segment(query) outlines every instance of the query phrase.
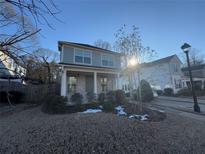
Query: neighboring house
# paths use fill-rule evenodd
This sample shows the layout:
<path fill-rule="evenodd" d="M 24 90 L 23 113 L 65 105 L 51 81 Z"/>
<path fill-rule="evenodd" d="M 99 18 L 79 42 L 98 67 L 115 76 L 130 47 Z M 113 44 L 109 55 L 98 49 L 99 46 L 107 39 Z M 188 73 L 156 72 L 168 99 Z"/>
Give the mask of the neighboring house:
<path fill-rule="evenodd" d="M 159 90 L 164 90 L 164 88 L 172 88 L 174 91 L 175 94 L 179 89 L 183 88 L 182 87 L 182 80 L 183 74 L 181 70 L 181 62 L 177 55 L 171 55 L 173 56 L 166 57 L 152 62 L 140 64 L 140 77 L 141 81 L 143 79 L 149 82 L 152 88 Z M 136 72 L 132 78 L 131 80 L 129 75 L 123 75 L 121 79 L 121 88 L 127 92 L 130 90 L 131 86 L 134 86 L 131 88 L 135 89 L 138 87 L 137 71 Z M 133 85 L 129 85 L 130 82 L 128 81 L 133 81 L 133 78 L 134 78 L 135 83 L 130 83 Z"/>
<path fill-rule="evenodd" d="M 200 90 L 205 89 L 205 64 L 203 64 L 199 65 L 191 66 L 191 68 L 193 79 L 195 84 L 195 88 L 198 90 Z M 190 85 L 189 72 L 188 67 L 185 67 L 181 69 L 184 75 L 183 82 L 183 86 L 186 87 L 190 87 Z"/>
<path fill-rule="evenodd" d="M 22 66 L 24 65 L 20 65 L 16 63 L 15 62 L 12 58 L 7 55 L 5 55 L 1 50 L 0 52 L 0 81 L 6 81 L 9 77 L 11 80 L 12 81 L 21 82 L 22 80 L 21 81 L 20 77 L 25 76 L 26 72 L 26 69 Z"/>
<path fill-rule="evenodd" d="M 85 97 L 88 92 L 97 94 L 109 91 L 110 90 L 115 90 L 119 88 L 119 79 L 118 81 L 121 65 L 121 57 L 120 53 L 115 52 L 100 48 L 86 44 L 69 42 L 59 41 L 58 46 L 60 53 L 60 63 L 59 63 L 62 68 L 61 87 L 61 95 L 69 98 L 75 93 L 80 93 Z"/>

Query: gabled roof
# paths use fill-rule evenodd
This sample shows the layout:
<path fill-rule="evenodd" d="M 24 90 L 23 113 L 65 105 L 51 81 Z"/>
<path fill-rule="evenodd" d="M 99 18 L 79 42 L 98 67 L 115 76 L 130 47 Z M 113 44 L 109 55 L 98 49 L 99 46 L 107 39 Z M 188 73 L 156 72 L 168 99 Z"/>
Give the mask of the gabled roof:
<path fill-rule="evenodd" d="M 87 49 L 92 49 L 105 52 L 113 54 L 116 54 L 121 55 L 121 53 L 105 49 L 97 47 L 92 45 L 80 43 L 72 42 L 62 41 L 58 41 L 58 48 L 60 52 L 61 50 L 61 45 L 64 45 L 62 44 L 76 47 L 89 48 Z"/>
<path fill-rule="evenodd" d="M 196 70 L 205 69 L 205 64 L 201 64 L 199 65 L 191 66 L 191 70 Z M 184 71 L 188 71 L 188 67 L 185 67 L 180 70 Z"/>
<path fill-rule="evenodd" d="M 158 64 L 167 63 L 171 61 L 175 56 L 180 62 L 181 64 L 181 62 L 177 55 L 175 54 L 161 59 L 160 59 L 150 62 L 141 64 L 142 68 L 144 65 L 145 67 L 148 66 L 152 66 Z"/>

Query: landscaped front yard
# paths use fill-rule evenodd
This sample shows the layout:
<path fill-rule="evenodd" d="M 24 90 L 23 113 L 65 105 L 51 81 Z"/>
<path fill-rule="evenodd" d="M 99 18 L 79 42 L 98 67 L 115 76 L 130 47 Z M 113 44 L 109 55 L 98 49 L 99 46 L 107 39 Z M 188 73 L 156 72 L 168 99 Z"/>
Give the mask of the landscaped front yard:
<path fill-rule="evenodd" d="M 170 114 L 168 114 L 166 119 L 160 122 L 154 122 L 140 121 L 121 116 L 111 113 L 78 113 L 59 115 L 51 115 L 43 113 L 39 107 L 34 107 L 36 108 L 29 109 L 9 115 L 0 116 L 0 153 L 13 153 L 11 152 L 20 153 L 113 153 L 141 153 L 145 154 L 156 153 L 205 153 L 205 124 L 200 122 Z"/>

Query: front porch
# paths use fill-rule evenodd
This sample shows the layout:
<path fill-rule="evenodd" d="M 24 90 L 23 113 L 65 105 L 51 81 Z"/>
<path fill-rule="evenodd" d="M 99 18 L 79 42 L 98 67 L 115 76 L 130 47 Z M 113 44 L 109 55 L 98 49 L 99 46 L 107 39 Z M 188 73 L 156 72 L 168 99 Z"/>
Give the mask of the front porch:
<path fill-rule="evenodd" d="M 88 92 L 91 93 L 96 94 L 105 93 L 111 90 L 114 90 L 119 89 L 119 75 L 118 71 L 99 69 L 88 69 L 72 68 L 64 67 L 62 72 L 61 83 L 61 94 L 62 96 L 66 96 L 68 98 L 68 102 L 70 102 L 70 98 L 73 94 L 78 93 L 82 94 L 83 96 L 83 102 L 87 102 L 87 98 L 86 97 Z"/>

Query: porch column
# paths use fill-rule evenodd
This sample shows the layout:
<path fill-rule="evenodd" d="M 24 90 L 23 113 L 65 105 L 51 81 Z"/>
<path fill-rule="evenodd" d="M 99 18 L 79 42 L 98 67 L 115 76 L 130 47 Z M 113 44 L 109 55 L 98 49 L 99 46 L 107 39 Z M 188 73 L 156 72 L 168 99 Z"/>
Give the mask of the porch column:
<path fill-rule="evenodd" d="M 97 72 L 94 72 L 94 93 L 97 94 Z"/>
<path fill-rule="evenodd" d="M 116 85 L 116 90 L 119 89 L 120 89 L 120 84 L 119 86 L 120 82 L 119 80 L 120 76 L 118 72 L 117 74 Z"/>
<path fill-rule="evenodd" d="M 61 96 L 66 96 L 67 94 L 67 87 L 66 89 L 67 85 L 67 71 L 63 69 L 61 79 Z"/>

